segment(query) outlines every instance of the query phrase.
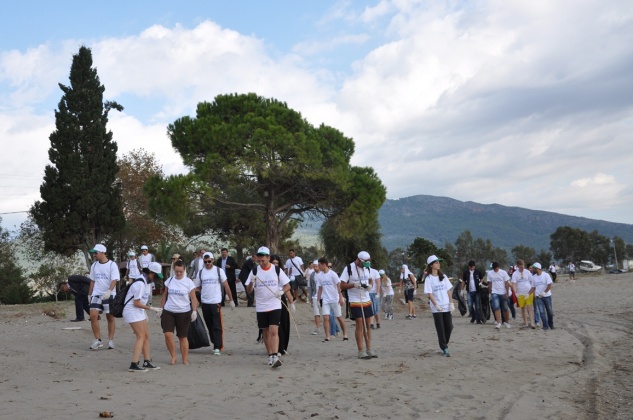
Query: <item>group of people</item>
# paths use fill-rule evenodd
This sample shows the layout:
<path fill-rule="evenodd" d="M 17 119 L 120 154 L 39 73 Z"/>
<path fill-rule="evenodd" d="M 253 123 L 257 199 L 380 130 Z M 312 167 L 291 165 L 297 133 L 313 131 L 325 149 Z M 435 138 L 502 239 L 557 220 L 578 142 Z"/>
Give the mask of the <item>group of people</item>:
<path fill-rule="evenodd" d="M 491 269 L 484 277 L 481 271 L 476 268 L 475 262 L 471 260 L 461 279 L 463 289 L 466 293 L 471 323 L 483 324 L 487 321 L 483 310 L 484 304 L 490 303 L 494 317 L 494 325 L 496 329 L 511 328 L 511 319 L 516 319 L 514 312 L 515 303 L 521 310 L 522 323 L 520 329 L 533 329 L 540 328 L 545 331 L 554 328 L 552 298 L 552 292 L 553 280 L 549 273 L 543 270 L 541 264 L 537 262 L 530 264 L 527 268 L 525 263 L 522 259 L 518 259 L 510 277 L 506 270 L 501 269 L 498 262 L 493 262 Z"/>

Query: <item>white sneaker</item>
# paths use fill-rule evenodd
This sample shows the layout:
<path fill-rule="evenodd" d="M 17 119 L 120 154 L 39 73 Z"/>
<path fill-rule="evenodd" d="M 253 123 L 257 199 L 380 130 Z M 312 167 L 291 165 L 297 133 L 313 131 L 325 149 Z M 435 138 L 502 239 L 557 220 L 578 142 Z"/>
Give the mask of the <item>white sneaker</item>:
<path fill-rule="evenodd" d="M 510 327 L 512 326 L 508 323 L 503 323 L 503 327 L 504 326 L 508 329 L 512 328 Z"/>
<path fill-rule="evenodd" d="M 113 340 L 109 340 L 108 343 L 108 349 L 115 349 L 115 346 Z"/>
<path fill-rule="evenodd" d="M 221 355 L 220 350 L 218 349 L 214 349 L 213 354 L 216 355 Z"/>
<path fill-rule="evenodd" d="M 317 335 L 318 333 L 318 332 L 316 329 L 312 331 L 311 334 L 313 335 Z"/>
<path fill-rule="evenodd" d="M 272 368 L 276 368 L 282 365 L 282 363 L 279 357 L 275 355 L 274 357 L 273 355 L 273 361 Z"/>
<path fill-rule="evenodd" d="M 500 329 L 501 328 L 501 324 L 497 323 L 496 323 L 495 327 L 496 329 Z"/>
<path fill-rule="evenodd" d="M 103 344 L 101 340 L 99 339 L 95 339 L 91 346 L 90 345 L 90 349 L 95 350 L 103 347 Z"/>
<path fill-rule="evenodd" d="M 271 366 L 273 365 L 273 357 L 274 356 L 270 355 L 268 361 L 268 365 Z"/>

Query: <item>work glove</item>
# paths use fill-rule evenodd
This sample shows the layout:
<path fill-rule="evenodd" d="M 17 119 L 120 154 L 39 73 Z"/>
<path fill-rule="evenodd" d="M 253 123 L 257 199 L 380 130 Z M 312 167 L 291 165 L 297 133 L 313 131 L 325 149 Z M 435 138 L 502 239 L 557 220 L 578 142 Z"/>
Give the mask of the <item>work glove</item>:
<path fill-rule="evenodd" d="M 368 289 L 369 287 L 369 285 L 367 284 L 361 283 L 361 287 L 364 289 Z"/>
<path fill-rule="evenodd" d="M 417 289 L 414 289 L 413 293 L 414 297 L 417 293 Z"/>
<path fill-rule="evenodd" d="M 354 288 L 359 289 L 361 289 L 361 284 L 359 283 L 355 283 L 354 286 Z"/>
<path fill-rule="evenodd" d="M 193 311 L 191 314 L 191 322 L 195 322 L 197 318 L 198 314 L 197 311 Z"/>
<path fill-rule="evenodd" d="M 455 310 L 455 306 L 454 303 L 450 303 L 450 311 L 452 314 Z"/>
<path fill-rule="evenodd" d="M 162 308 L 154 307 L 150 307 L 150 310 L 152 310 L 156 312 L 156 316 L 159 318 L 161 317 L 163 309 Z"/>
<path fill-rule="evenodd" d="M 441 305 L 437 304 L 435 304 L 436 311 L 443 312 L 443 307 L 442 309 Z"/>
<path fill-rule="evenodd" d="M 294 302 L 290 304 L 289 307 L 292 312 L 295 312 L 296 310 L 295 304 Z"/>
<path fill-rule="evenodd" d="M 235 305 L 234 301 L 231 300 L 229 303 L 229 307 L 232 309 L 236 308 L 235 307 Z"/>
<path fill-rule="evenodd" d="M 543 292 L 539 294 L 538 297 L 541 298 L 545 297 L 545 292 Z"/>
<path fill-rule="evenodd" d="M 102 296 L 102 301 L 105 301 L 109 299 L 111 295 L 111 290 L 107 290 Z"/>

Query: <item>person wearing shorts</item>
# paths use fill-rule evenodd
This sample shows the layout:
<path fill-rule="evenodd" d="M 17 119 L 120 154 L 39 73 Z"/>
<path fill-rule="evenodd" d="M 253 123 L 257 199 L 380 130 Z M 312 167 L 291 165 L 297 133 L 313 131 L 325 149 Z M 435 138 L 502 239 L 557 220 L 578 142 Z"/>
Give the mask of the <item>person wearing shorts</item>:
<path fill-rule="evenodd" d="M 371 277 L 373 281 L 372 287 L 369 292 L 371 303 L 372 301 L 372 310 L 374 314 L 373 318 L 376 322 L 375 327 L 376 329 L 380 328 L 380 306 L 381 284 L 381 277 L 378 271 L 371 267 Z M 373 320 L 370 325 L 370 329 L 374 329 L 374 325 Z"/>
<path fill-rule="evenodd" d="M 316 279 L 318 291 L 317 296 L 317 301 L 322 301 L 323 311 L 323 324 L 326 337 L 323 342 L 329 342 L 331 338 L 330 322 L 336 322 L 330 319 L 330 313 L 334 312 L 334 317 L 338 320 L 343 334 L 343 340 L 348 341 L 346 326 L 342 314 L 341 307 L 344 303 L 340 283 L 340 279 L 336 273 L 328 268 L 328 260 L 323 257 L 318 260 L 318 272 Z"/>
<path fill-rule="evenodd" d="M 321 325 L 321 302 L 317 298 L 318 293 L 318 289 L 316 280 L 316 276 L 319 272 L 318 261 L 316 260 L 311 264 L 312 270 L 309 270 L 308 281 L 308 290 L 310 297 L 310 303 L 312 306 L 314 317 L 315 326 L 316 328 L 312 331 L 312 335 L 318 335 Z"/>
<path fill-rule="evenodd" d="M 391 280 L 386 274 L 384 270 L 378 270 L 381 277 L 381 289 L 383 293 L 382 295 L 381 306 L 385 314 L 385 319 L 393 320 L 393 301 L 394 293 Z"/>
<path fill-rule="evenodd" d="M 535 290 L 533 277 L 531 272 L 525 268 L 525 262 L 519 258 L 516 262 L 518 269 L 512 273 L 511 284 L 512 292 L 516 295 L 518 304 L 521 309 L 523 321 L 523 325 L 520 327 L 521 329 L 530 328 L 534 329 L 534 290 Z"/>
<path fill-rule="evenodd" d="M 271 262 L 270 250 L 266 247 L 262 245 L 258 250 L 256 255 L 259 261 L 259 265 L 256 272 L 251 271 L 245 285 L 248 293 L 254 292 L 258 326 L 263 330 L 264 343 L 268 354 L 268 365 L 274 368 L 281 366 L 281 361 L 278 355 L 279 349 L 279 338 L 278 331 L 281 318 L 281 304 L 280 295 L 290 290 L 289 279 L 287 275 L 280 269 L 278 274 L 275 267 Z M 294 302 L 290 302 L 290 309 L 294 311 Z"/>
<path fill-rule="evenodd" d="M 114 349 L 114 337 L 116 324 L 114 316 L 110 315 L 109 306 L 116 294 L 116 284 L 120 279 L 120 273 L 117 264 L 110 260 L 106 255 L 107 250 L 105 246 L 101 244 L 96 244 L 90 252 L 96 260 L 91 266 L 89 275 L 91 282 L 89 290 L 90 306 L 90 316 L 91 326 L 95 339 L 89 349 L 95 350 L 103 347 L 99 321 L 101 313 L 105 313 L 108 327 L 108 349 Z"/>
<path fill-rule="evenodd" d="M 404 292 L 405 301 L 408 305 L 409 312 L 406 318 L 409 319 L 414 319 L 416 318 L 414 302 L 414 295 L 417 288 L 417 283 L 415 277 L 409 270 L 407 265 L 402 265 L 400 276 L 400 280 L 399 284 L 400 290 Z"/>
<path fill-rule="evenodd" d="M 172 365 L 176 364 L 177 358 L 173 335 L 175 330 L 179 341 L 179 345 L 183 364 L 187 365 L 189 348 L 188 337 L 188 332 L 190 323 L 196 320 L 198 315 L 197 311 L 198 301 L 195 294 L 196 290 L 195 284 L 189 277 L 185 276 L 185 263 L 181 260 L 177 260 L 174 264 L 174 275 L 165 281 L 165 288 L 163 293 L 160 307 L 162 308 L 161 320 L 161 324 L 163 331 L 166 345 L 171 357 L 170 364 Z"/>
<path fill-rule="evenodd" d="M 510 320 L 510 311 L 507 303 L 510 277 L 506 271 L 501 269 L 498 262 L 492 262 L 492 270 L 488 271 L 487 276 L 488 286 L 491 299 L 491 305 L 495 319 L 495 328 L 500 329 L 502 325 L 501 311 L 505 312 L 506 319 Z M 503 325 L 510 329 L 510 324 L 503 321 Z"/>
<path fill-rule="evenodd" d="M 370 254 L 365 251 L 361 251 L 357 256 L 356 260 L 345 267 L 340 277 L 341 285 L 341 289 L 348 291 L 351 315 L 356 324 L 355 337 L 358 350 L 358 358 L 365 359 L 376 358 L 377 354 L 371 349 L 372 344 L 370 324 L 372 316 L 374 315 L 368 291 L 371 287 L 372 283 L 370 268 Z"/>
<path fill-rule="evenodd" d="M 296 255 L 294 249 L 289 249 L 289 257 L 286 262 L 285 267 L 286 273 L 290 283 L 290 287 L 292 291 L 294 301 L 298 300 L 298 288 L 301 287 L 303 291 L 307 302 L 307 283 L 304 283 L 304 267 L 302 259 Z"/>
<path fill-rule="evenodd" d="M 569 261 L 568 266 L 569 275 L 569 279 L 572 283 L 575 282 L 575 266 L 572 261 Z"/>

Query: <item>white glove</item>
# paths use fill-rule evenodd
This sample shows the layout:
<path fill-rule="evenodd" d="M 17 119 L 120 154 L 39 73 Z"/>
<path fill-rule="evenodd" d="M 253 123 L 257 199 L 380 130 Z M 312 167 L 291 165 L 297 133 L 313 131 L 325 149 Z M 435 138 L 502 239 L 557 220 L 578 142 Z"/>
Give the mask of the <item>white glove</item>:
<path fill-rule="evenodd" d="M 295 303 L 293 303 L 295 302 L 291 303 L 289 307 L 292 312 L 295 312 L 296 310 Z"/>
<path fill-rule="evenodd" d="M 229 304 L 230 308 L 234 309 L 235 308 L 235 304 L 234 301 L 231 300 Z"/>
<path fill-rule="evenodd" d="M 101 299 L 104 301 L 109 299 L 111 295 L 111 290 L 107 290 L 102 296 Z"/>
<path fill-rule="evenodd" d="M 354 286 L 354 288 L 359 289 L 361 289 L 361 284 L 359 283 L 355 283 Z"/>
<path fill-rule="evenodd" d="M 437 303 L 433 306 L 435 306 L 436 310 L 442 312 L 443 310 L 441 306 Z"/>
<path fill-rule="evenodd" d="M 450 303 L 450 311 L 452 314 L 455 310 L 455 306 L 454 303 Z"/>
<path fill-rule="evenodd" d="M 162 308 L 156 307 L 152 307 L 152 305 L 149 309 L 156 312 L 160 312 L 158 313 L 162 312 Z"/>
<path fill-rule="evenodd" d="M 191 316 L 191 322 L 195 322 L 197 318 L 198 314 L 197 311 L 192 311 Z"/>
<path fill-rule="evenodd" d="M 414 289 L 413 293 L 414 297 L 417 293 L 417 289 Z"/>
<path fill-rule="evenodd" d="M 545 292 L 543 292 L 537 296 L 541 298 L 545 297 Z"/>
<path fill-rule="evenodd" d="M 161 308 L 155 308 L 153 307 L 149 309 L 156 311 L 156 316 L 159 318 L 161 318 L 163 309 Z"/>

